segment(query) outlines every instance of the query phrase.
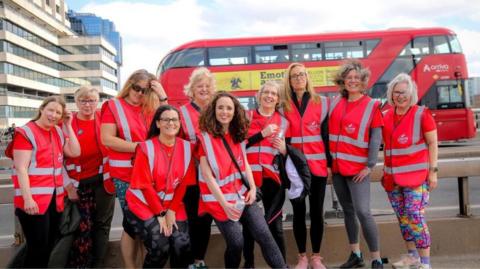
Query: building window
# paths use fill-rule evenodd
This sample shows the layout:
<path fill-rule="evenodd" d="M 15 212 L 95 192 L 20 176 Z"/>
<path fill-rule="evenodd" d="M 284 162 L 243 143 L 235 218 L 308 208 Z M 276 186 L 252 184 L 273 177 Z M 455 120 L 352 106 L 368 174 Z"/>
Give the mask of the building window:
<path fill-rule="evenodd" d="M 58 5 L 56 5 L 56 12 L 59 13 L 60 13 L 60 6 Z"/>

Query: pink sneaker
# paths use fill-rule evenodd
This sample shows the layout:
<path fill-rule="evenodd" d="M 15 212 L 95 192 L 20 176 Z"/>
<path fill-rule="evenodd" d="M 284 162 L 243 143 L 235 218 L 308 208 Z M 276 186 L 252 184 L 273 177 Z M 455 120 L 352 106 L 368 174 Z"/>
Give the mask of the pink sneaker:
<path fill-rule="evenodd" d="M 298 262 L 296 266 L 295 265 L 295 269 L 307 269 L 308 267 L 308 260 L 306 255 L 300 255 L 299 253 L 298 258 Z"/>
<path fill-rule="evenodd" d="M 319 255 L 312 255 L 310 261 L 310 267 L 313 269 L 326 269 L 325 265 L 322 263 L 322 259 L 324 259 Z"/>

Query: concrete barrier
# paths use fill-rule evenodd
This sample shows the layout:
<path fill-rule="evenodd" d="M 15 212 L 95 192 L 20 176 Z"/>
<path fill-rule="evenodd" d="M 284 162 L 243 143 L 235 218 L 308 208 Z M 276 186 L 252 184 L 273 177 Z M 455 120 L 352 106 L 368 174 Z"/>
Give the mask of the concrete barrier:
<path fill-rule="evenodd" d="M 478 255 L 480 251 L 480 218 L 437 218 L 429 220 L 428 223 L 432 239 L 431 254 L 433 262 L 438 256 Z M 327 265 L 332 266 L 338 265 L 346 260 L 349 254 L 349 249 L 345 229 L 342 222 L 335 219 L 334 223 L 327 223 L 325 227 L 324 239 L 322 244 L 321 253 Z M 390 261 L 398 259 L 401 254 L 406 252 L 396 219 L 387 221 L 377 221 L 379 231 L 381 251 L 383 257 L 388 257 Z M 211 236 L 209 247 L 207 254 L 206 261 L 210 268 L 221 268 L 224 266 L 223 261 L 223 255 L 225 248 L 224 240 L 217 230 Z M 297 255 L 296 244 L 293 235 L 292 228 L 288 223 L 284 225 L 287 253 L 287 263 L 293 266 L 296 262 Z M 123 267 L 118 240 L 110 241 L 108 253 L 105 262 L 105 267 L 119 268 Z M 0 249 L 0 267 L 4 267 L 15 251 L 15 247 L 4 247 Z M 257 244 L 255 250 L 256 264 L 257 268 L 267 267 Z M 366 259 L 369 260 L 368 254 L 368 250 L 362 237 L 361 242 L 362 253 L 365 253 Z M 307 250 L 311 249 L 308 244 Z"/>

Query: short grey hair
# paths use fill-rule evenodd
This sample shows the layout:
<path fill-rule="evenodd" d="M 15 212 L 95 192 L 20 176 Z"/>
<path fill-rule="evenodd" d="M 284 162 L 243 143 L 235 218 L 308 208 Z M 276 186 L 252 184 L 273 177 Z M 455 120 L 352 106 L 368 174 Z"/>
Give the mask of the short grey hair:
<path fill-rule="evenodd" d="M 76 103 L 80 98 L 87 97 L 95 97 L 97 100 L 98 102 L 100 95 L 99 97 L 99 92 L 96 88 L 89 86 L 83 86 L 81 87 L 75 91 L 74 95 L 74 99 Z"/>
<path fill-rule="evenodd" d="M 407 85 L 407 89 L 409 96 L 410 94 L 411 100 L 409 106 L 411 106 L 415 105 L 418 101 L 418 97 L 417 88 L 416 84 L 408 74 L 404 73 L 400 73 L 388 83 L 387 90 L 387 101 L 390 105 L 394 106 L 393 97 L 393 90 L 397 84 L 402 83 L 406 83 Z"/>
<path fill-rule="evenodd" d="M 193 99 L 193 90 L 192 88 L 194 84 L 199 82 L 201 79 L 206 78 L 209 80 L 211 93 L 213 97 L 213 94 L 216 90 L 216 84 L 214 75 L 206 68 L 204 67 L 200 67 L 193 70 L 193 71 L 189 78 L 189 80 L 188 84 L 184 86 L 184 94 L 191 99 Z"/>

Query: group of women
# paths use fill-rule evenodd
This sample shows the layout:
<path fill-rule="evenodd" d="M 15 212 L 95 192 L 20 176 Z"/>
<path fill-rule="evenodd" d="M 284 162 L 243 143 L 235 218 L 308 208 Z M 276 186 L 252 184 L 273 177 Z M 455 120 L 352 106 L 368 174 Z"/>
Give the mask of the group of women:
<path fill-rule="evenodd" d="M 371 268 L 383 268 L 377 228 L 370 210 L 370 174 L 377 161 L 378 152 L 383 139 L 385 158 L 383 184 L 400 223 L 400 228 L 409 253 L 393 265 L 399 268 L 414 266 L 429 268 L 430 238 L 424 215 L 429 193 L 437 184 L 437 151 L 435 123 L 427 109 L 417 105 L 416 86 L 408 75 L 400 74 L 388 85 L 387 100 L 391 107 L 382 113 L 379 102 L 366 95 L 369 72 L 358 61 L 349 60 L 340 67 L 334 81 L 341 94 L 331 99 L 315 94 L 307 69 L 300 63 L 292 63 L 285 72 L 283 87 L 271 80 L 263 84 L 256 97 L 258 108 L 247 112 L 234 96 L 226 92 L 216 92 L 214 76 L 204 67 L 194 70 L 184 91 L 191 101 L 178 109 L 167 104 L 168 98 L 160 83 L 145 70 L 139 70 L 130 76 L 117 98 L 107 101 L 100 112 L 95 111 L 99 93 L 89 88 L 80 88 L 74 97 L 80 112 L 74 114 L 68 113 L 61 98 L 51 97 L 45 99 L 36 118 L 17 130 L 13 144 L 15 199 L 16 213 L 24 230 L 28 247 L 26 266 L 45 267 L 48 263 L 48 255 L 58 233 L 58 220 L 63 207 L 64 185 L 70 200 L 77 201 L 83 219 L 70 252 L 69 267 L 98 267 L 103 262 L 113 210 L 113 192 L 118 197 L 124 215 L 121 248 L 125 267 L 134 268 L 146 249 L 143 267 L 163 267 L 169 258 L 171 267 L 205 268 L 205 256 L 213 220 L 227 243 L 224 258 L 225 268 L 238 268 L 244 255 L 244 268 L 254 268 L 254 242 L 258 242 L 267 265 L 276 268 L 286 268 L 286 249 L 282 225 L 282 210 L 286 189 L 293 208 L 293 230 L 298 252 L 298 261 L 295 268 L 325 268 L 320 252 L 324 230 L 323 207 L 327 181 L 331 179 L 345 215 L 345 222 L 351 253 L 342 268 L 363 267 L 364 261 L 359 245 L 359 221 L 371 255 Z M 309 202 L 311 255 L 307 256 L 306 198 Z M 63 130 L 57 126 L 63 117 Z M 68 175 L 61 175 L 64 164 Z"/>

